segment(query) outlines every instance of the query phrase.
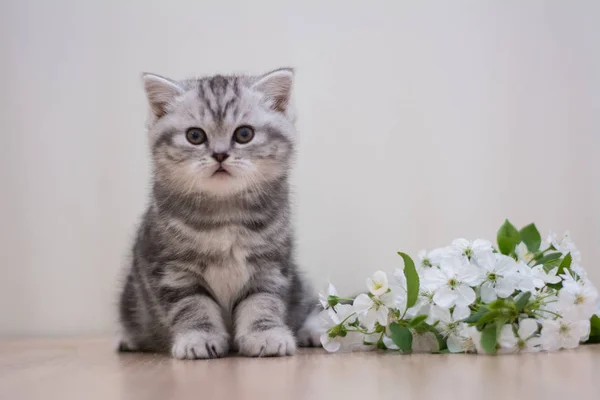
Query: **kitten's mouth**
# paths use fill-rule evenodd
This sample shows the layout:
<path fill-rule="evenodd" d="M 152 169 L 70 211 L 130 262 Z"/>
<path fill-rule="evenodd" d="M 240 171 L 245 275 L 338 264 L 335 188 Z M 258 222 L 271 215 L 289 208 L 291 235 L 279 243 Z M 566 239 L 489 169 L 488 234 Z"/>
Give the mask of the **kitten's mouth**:
<path fill-rule="evenodd" d="M 230 174 L 226 169 L 221 166 L 213 173 L 213 176 L 221 176 L 230 175 Z"/>

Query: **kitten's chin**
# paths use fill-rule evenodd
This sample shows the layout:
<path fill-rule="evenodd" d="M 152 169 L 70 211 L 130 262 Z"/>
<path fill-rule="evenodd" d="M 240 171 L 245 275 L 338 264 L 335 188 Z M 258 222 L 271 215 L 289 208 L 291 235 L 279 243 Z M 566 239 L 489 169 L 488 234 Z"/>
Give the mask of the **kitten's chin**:
<path fill-rule="evenodd" d="M 241 192 L 247 188 L 247 182 L 244 180 L 236 177 L 227 172 L 215 172 L 214 174 L 202 182 L 201 191 L 215 196 L 224 197 L 234 195 Z"/>

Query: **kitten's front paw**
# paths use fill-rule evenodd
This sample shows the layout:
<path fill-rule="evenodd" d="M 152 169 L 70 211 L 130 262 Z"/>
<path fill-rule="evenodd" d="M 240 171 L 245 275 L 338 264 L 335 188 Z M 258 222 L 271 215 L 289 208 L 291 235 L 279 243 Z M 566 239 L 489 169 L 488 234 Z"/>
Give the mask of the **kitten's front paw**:
<path fill-rule="evenodd" d="M 229 347 L 229 338 L 226 334 L 210 333 L 202 331 L 193 330 L 176 334 L 173 343 L 171 351 L 173 357 L 180 359 L 205 359 L 222 357 L 228 353 Z"/>
<path fill-rule="evenodd" d="M 307 318 L 305 322 L 301 328 L 297 333 L 297 342 L 300 347 L 321 347 L 320 336 L 327 331 L 322 325 L 318 315 L 312 315 Z"/>
<path fill-rule="evenodd" d="M 296 349 L 296 345 L 294 337 L 288 328 L 284 327 L 277 327 L 262 331 L 253 331 L 236 338 L 236 343 L 241 355 L 253 357 L 294 355 Z"/>

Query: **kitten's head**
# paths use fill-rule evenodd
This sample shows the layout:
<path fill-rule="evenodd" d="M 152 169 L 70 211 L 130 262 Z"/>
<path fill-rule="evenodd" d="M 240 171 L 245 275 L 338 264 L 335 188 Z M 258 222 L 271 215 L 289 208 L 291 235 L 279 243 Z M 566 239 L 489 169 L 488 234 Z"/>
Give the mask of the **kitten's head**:
<path fill-rule="evenodd" d="M 295 138 L 294 117 L 291 105 L 291 94 L 293 79 L 293 69 L 280 69 L 258 77 L 238 76 L 218 76 L 180 81 L 175 81 L 152 74 L 143 74 L 143 80 L 151 111 L 148 123 L 148 132 L 152 155 L 155 177 L 163 186 L 181 193 L 205 193 L 218 196 L 228 196 L 248 189 L 257 188 L 266 183 L 279 179 L 288 173 L 293 155 Z"/>

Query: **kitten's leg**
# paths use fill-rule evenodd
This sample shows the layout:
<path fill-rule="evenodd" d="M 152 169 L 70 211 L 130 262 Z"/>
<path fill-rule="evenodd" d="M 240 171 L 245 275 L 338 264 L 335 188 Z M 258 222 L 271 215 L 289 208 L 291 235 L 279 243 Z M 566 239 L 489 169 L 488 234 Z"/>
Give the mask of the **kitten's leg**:
<path fill-rule="evenodd" d="M 276 294 L 263 292 L 255 292 L 241 301 L 234 310 L 235 334 L 235 343 L 241 355 L 254 357 L 269 356 L 282 356 L 294 354 L 296 349 L 295 339 L 290 329 L 285 323 L 285 316 L 286 308 L 283 299 Z"/>
<path fill-rule="evenodd" d="M 230 337 L 223 318 L 221 308 L 212 298 L 207 289 L 197 283 L 190 283 L 182 286 L 163 286 L 159 293 L 162 300 L 170 304 L 166 317 L 172 333 L 172 343 L 171 352 L 174 357 L 181 359 L 202 359 L 222 357 L 228 353 Z"/>

